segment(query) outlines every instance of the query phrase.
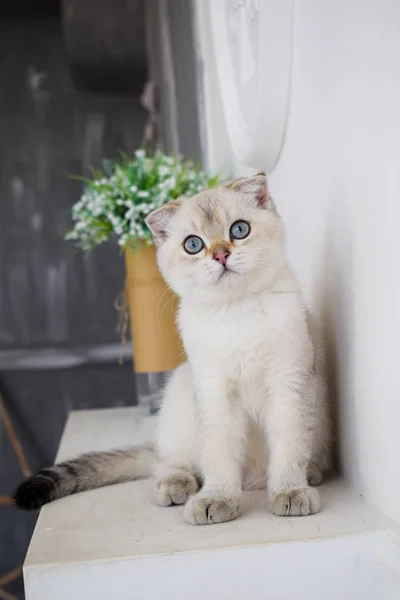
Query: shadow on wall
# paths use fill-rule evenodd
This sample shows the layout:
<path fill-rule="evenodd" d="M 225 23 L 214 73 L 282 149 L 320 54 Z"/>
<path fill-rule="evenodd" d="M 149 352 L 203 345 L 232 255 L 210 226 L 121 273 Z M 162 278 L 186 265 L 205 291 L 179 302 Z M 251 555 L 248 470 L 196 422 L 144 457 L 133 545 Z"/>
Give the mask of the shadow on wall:
<path fill-rule="evenodd" d="M 333 425 L 334 455 L 335 466 L 340 473 L 345 475 L 351 461 L 355 460 L 350 441 L 351 431 L 351 424 L 355 422 L 355 409 L 352 397 L 347 394 L 351 382 L 347 380 L 351 375 L 353 369 L 352 362 L 353 358 L 352 329 L 352 315 L 348 314 L 347 307 L 352 305 L 352 263 L 351 234 L 345 230 L 350 228 L 350 215 L 346 215 L 346 208 L 343 204 L 340 209 L 342 235 L 339 240 L 333 226 L 335 215 L 327 218 L 327 227 L 324 238 L 325 242 L 325 249 L 323 258 L 321 262 L 320 289 L 323 293 L 319 310 L 325 349 L 330 402 Z M 339 199 L 341 196 L 338 189 L 334 196 Z M 338 210 L 337 201 L 334 206 Z"/>

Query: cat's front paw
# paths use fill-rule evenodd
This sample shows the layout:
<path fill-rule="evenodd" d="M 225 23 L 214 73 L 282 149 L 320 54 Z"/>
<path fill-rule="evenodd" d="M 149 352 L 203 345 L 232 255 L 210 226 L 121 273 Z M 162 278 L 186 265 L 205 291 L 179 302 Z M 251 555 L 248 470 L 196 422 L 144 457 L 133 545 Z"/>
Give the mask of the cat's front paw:
<path fill-rule="evenodd" d="M 207 494 L 200 492 L 191 498 L 186 505 L 184 513 L 185 520 L 190 523 L 195 525 L 214 524 L 229 521 L 235 519 L 238 513 L 239 507 L 239 500 L 235 498 L 223 497 L 223 496 Z"/>
<path fill-rule="evenodd" d="M 317 465 L 313 463 L 311 463 L 308 468 L 307 473 L 307 478 L 309 485 L 313 486 L 317 486 L 321 484 L 323 480 L 323 472 L 321 468 Z"/>
<path fill-rule="evenodd" d="M 193 495 L 197 491 L 198 487 L 197 483 L 194 477 L 189 473 L 181 472 L 158 480 L 156 486 L 156 503 L 160 506 L 182 505 L 186 503 L 189 497 Z"/>
<path fill-rule="evenodd" d="M 281 492 L 274 495 L 272 499 L 272 511 L 279 516 L 304 516 L 316 513 L 320 508 L 320 500 L 318 492 L 314 489 L 310 488 L 302 488 L 300 489 L 294 489 L 287 492 Z"/>

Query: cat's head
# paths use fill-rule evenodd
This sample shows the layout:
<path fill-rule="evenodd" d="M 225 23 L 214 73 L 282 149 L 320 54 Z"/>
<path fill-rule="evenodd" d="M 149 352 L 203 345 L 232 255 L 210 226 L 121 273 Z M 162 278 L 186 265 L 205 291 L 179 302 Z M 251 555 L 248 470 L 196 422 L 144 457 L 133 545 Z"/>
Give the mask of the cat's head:
<path fill-rule="evenodd" d="M 168 284 L 182 297 L 189 295 L 202 297 L 216 294 L 220 296 L 234 296 L 261 287 L 270 281 L 284 261 L 284 227 L 268 192 L 267 181 L 264 173 L 252 177 L 235 180 L 214 189 L 204 191 L 190 198 L 183 198 L 165 205 L 149 214 L 145 221 L 152 232 L 157 248 L 159 267 Z"/>

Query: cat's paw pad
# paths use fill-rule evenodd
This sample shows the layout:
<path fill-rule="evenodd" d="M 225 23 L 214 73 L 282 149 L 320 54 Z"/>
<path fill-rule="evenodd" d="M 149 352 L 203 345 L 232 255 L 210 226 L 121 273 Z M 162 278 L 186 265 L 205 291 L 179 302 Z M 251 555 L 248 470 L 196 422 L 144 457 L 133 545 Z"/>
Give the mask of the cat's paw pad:
<path fill-rule="evenodd" d="M 219 496 L 205 496 L 200 493 L 189 500 L 185 508 L 184 516 L 186 521 L 195 525 L 199 525 L 219 523 L 229 521 L 235 519 L 238 513 L 239 507 L 239 500 L 232 498 L 227 498 Z"/>
<path fill-rule="evenodd" d="M 281 516 L 304 516 L 316 513 L 320 508 L 320 500 L 318 492 L 311 488 L 303 488 L 299 489 L 295 489 L 288 492 L 276 493 L 272 499 L 272 509 L 275 514 Z"/>
<path fill-rule="evenodd" d="M 317 486 L 321 484 L 323 480 L 323 473 L 321 469 L 315 464 L 311 463 L 308 468 L 307 474 L 307 478 L 309 485 L 313 486 Z"/>
<path fill-rule="evenodd" d="M 189 473 L 183 473 L 170 476 L 159 480 L 156 485 L 156 493 L 155 497 L 156 503 L 160 506 L 182 505 L 186 503 L 189 497 L 196 493 L 198 489 L 198 485 L 194 477 Z"/>

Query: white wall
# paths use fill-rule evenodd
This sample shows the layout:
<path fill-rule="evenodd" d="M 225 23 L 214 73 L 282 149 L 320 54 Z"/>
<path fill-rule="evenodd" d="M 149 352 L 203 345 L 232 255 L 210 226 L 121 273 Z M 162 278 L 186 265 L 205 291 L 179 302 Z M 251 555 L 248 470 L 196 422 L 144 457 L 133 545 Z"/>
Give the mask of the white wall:
<path fill-rule="evenodd" d="M 339 411 L 342 470 L 356 490 L 399 523 L 400 487 L 400 369 L 398 363 L 400 339 L 400 234 L 400 1 L 391 0 L 296 0 L 294 15 L 294 35 L 291 96 L 286 139 L 278 165 L 270 176 L 271 191 L 287 224 L 289 254 L 302 282 L 307 299 L 320 316 L 332 344 L 331 365 L 335 373 Z M 210 48 L 207 42 L 207 25 L 199 8 L 200 49 L 204 65 L 205 111 L 208 127 L 208 154 L 210 167 L 234 162 L 227 145 Z"/>

